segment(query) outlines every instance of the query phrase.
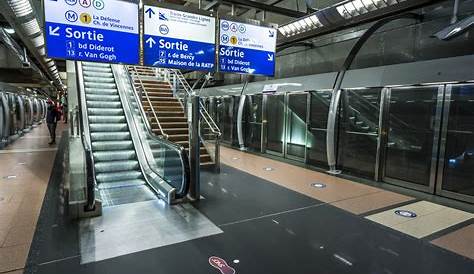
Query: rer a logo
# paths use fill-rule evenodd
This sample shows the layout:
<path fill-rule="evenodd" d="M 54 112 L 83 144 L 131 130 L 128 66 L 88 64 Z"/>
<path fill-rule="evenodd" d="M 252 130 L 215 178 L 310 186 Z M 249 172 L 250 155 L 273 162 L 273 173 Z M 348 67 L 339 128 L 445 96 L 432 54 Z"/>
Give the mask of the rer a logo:
<path fill-rule="evenodd" d="M 78 0 L 65 0 L 65 3 L 72 6 L 77 4 Z"/>
<path fill-rule="evenodd" d="M 79 0 L 79 3 L 82 7 L 87 8 L 91 6 L 92 2 L 92 0 Z"/>
<path fill-rule="evenodd" d="M 238 31 L 238 27 L 237 24 L 231 24 L 230 26 L 230 30 L 233 32 L 237 32 Z"/>
<path fill-rule="evenodd" d="M 65 13 L 65 19 L 68 21 L 73 23 L 77 21 L 79 18 L 77 13 L 71 10 L 70 10 Z"/>
<path fill-rule="evenodd" d="M 93 5 L 95 9 L 99 10 L 103 10 L 105 8 L 105 4 L 103 0 L 93 0 L 92 5 Z"/>
<path fill-rule="evenodd" d="M 163 24 L 159 26 L 159 32 L 163 35 L 167 35 L 169 32 L 169 27 L 166 25 Z"/>

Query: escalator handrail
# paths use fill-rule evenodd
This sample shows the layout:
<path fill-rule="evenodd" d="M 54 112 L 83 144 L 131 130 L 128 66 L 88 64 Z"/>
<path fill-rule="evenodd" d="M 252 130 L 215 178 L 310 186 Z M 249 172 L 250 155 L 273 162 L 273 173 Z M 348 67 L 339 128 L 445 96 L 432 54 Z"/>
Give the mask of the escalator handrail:
<path fill-rule="evenodd" d="M 86 193 L 87 199 L 86 210 L 93 210 L 95 207 L 95 193 L 96 181 L 94 165 L 94 160 L 92 152 L 92 145 L 89 124 L 87 109 L 86 97 L 83 73 L 82 66 L 82 62 L 76 62 L 76 66 L 78 95 L 78 102 L 80 111 L 79 120 L 81 132 L 80 133 L 81 138 L 85 154 L 86 164 Z"/>
<path fill-rule="evenodd" d="M 190 172 L 189 161 L 188 156 L 183 146 L 174 143 L 164 138 L 160 137 L 153 133 L 152 128 L 147 117 L 137 91 L 133 83 L 134 83 L 132 76 L 129 72 L 128 68 L 125 68 L 126 73 L 128 76 L 128 80 L 132 89 L 132 93 L 136 102 L 137 102 L 140 115 L 145 126 L 146 130 L 147 137 L 154 141 L 159 142 L 168 148 L 175 151 L 179 156 L 183 169 L 182 187 L 180 191 L 175 193 L 177 199 L 185 197 L 189 191 L 190 187 Z M 158 172 L 157 173 L 150 164 L 150 169 L 166 182 L 166 179 L 161 177 Z M 128 101 L 130 105 L 130 101 L 128 100 Z"/>

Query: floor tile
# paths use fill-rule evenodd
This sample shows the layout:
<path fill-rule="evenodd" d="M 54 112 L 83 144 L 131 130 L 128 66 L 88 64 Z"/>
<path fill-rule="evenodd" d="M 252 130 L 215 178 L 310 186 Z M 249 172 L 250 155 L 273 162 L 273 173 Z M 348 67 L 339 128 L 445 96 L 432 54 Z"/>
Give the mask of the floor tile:
<path fill-rule="evenodd" d="M 382 192 L 373 193 L 366 195 L 354 198 L 352 198 L 333 203 L 331 204 L 340 208 L 355 214 L 361 214 L 401 203 L 409 201 L 415 198 L 387 191 L 380 191 Z"/>
<path fill-rule="evenodd" d="M 469 225 L 432 241 L 432 243 L 436 245 L 471 259 L 474 260 L 474 224 Z"/>
<path fill-rule="evenodd" d="M 445 229 L 461 222 L 471 219 L 474 215 L 470 213 L 436 204 L 424 201 L 420 201 L 412 204 L 392 209 L 365 217 L 368 219 L 386 226 L 417 238 L 425 237 L 443 229 Z M 417 214 L 416 218 L 408 218 L 395 214 L 395 210 L 407 210 Z"/>
<path fill-rule="evenodd" d="M 310 197 L 327 203 L 339 201 L 372 193 L 380 192 L 381 190 L 376 188 L 329 175 L 271 159 L 223 147 L 221 150 L 221 161 L 223 163 L 251 174 L 279 185 Z M 322 189 L 313 188 L 312 183 L 321 182 L 327 186 Z M 265 167 L 272 167 L 273 171 L 266 171 Z"/>
<path fill-rule="evenodd" d="M 16 226 L 14 227 L 12 226 L 9 231 L 7 235 L 3 244 L 3 247 L 16 246 L 14 245 L 30 244 L 32 240 L 35 231 L 35 227 L 31 226 Z"/>
<path fill-rule="evenodd" d="M 10 247 L 0 248 L 0 272 L 4 272 L 16 270 L 24 268 L 29 249 L 29 243 L 24 245 L 19 245 Z"/>

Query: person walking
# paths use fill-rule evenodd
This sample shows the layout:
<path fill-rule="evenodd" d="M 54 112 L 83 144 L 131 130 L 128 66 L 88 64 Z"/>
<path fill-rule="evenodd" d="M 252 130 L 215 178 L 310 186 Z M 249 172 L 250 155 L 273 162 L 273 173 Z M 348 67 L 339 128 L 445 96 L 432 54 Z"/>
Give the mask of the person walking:
<path fill-rule="evenodd" d="M 59 112 L 57 108 L 51 99 L 49 100 L 48 101 L 48 106 L 46 120 L 51 139 L 51 140 L 48 145 L 52 145 L 56 143 L 56 131 L 57 123 L 59 119 Z"/>

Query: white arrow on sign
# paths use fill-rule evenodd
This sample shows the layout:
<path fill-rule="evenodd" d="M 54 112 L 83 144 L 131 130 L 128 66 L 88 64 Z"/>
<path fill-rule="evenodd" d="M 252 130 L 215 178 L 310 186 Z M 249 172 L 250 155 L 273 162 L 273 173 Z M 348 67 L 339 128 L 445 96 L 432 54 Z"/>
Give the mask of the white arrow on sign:
<path fill-rule="evenodd" d="M 52 36 L 60 36 L 60 33 L 57 32 L 61 29 L 60 28 L 59 26 L 54 28 L 51 26 L 49 26 L 49 34 Z"/>
<path fill-rule="evenodd" d="M 268 56 L 268 61 L 273 61 L 274 59 L 274 55 L 272 54 L 267 54 Z"/>
<path fill-rule="evenodd" d="M 146 41 L 147 44 L 149 44 L 149 47 L 152 48 L 155 43 L 156 45 L 156 41 L 151 37 L 149 37 Z"/>

